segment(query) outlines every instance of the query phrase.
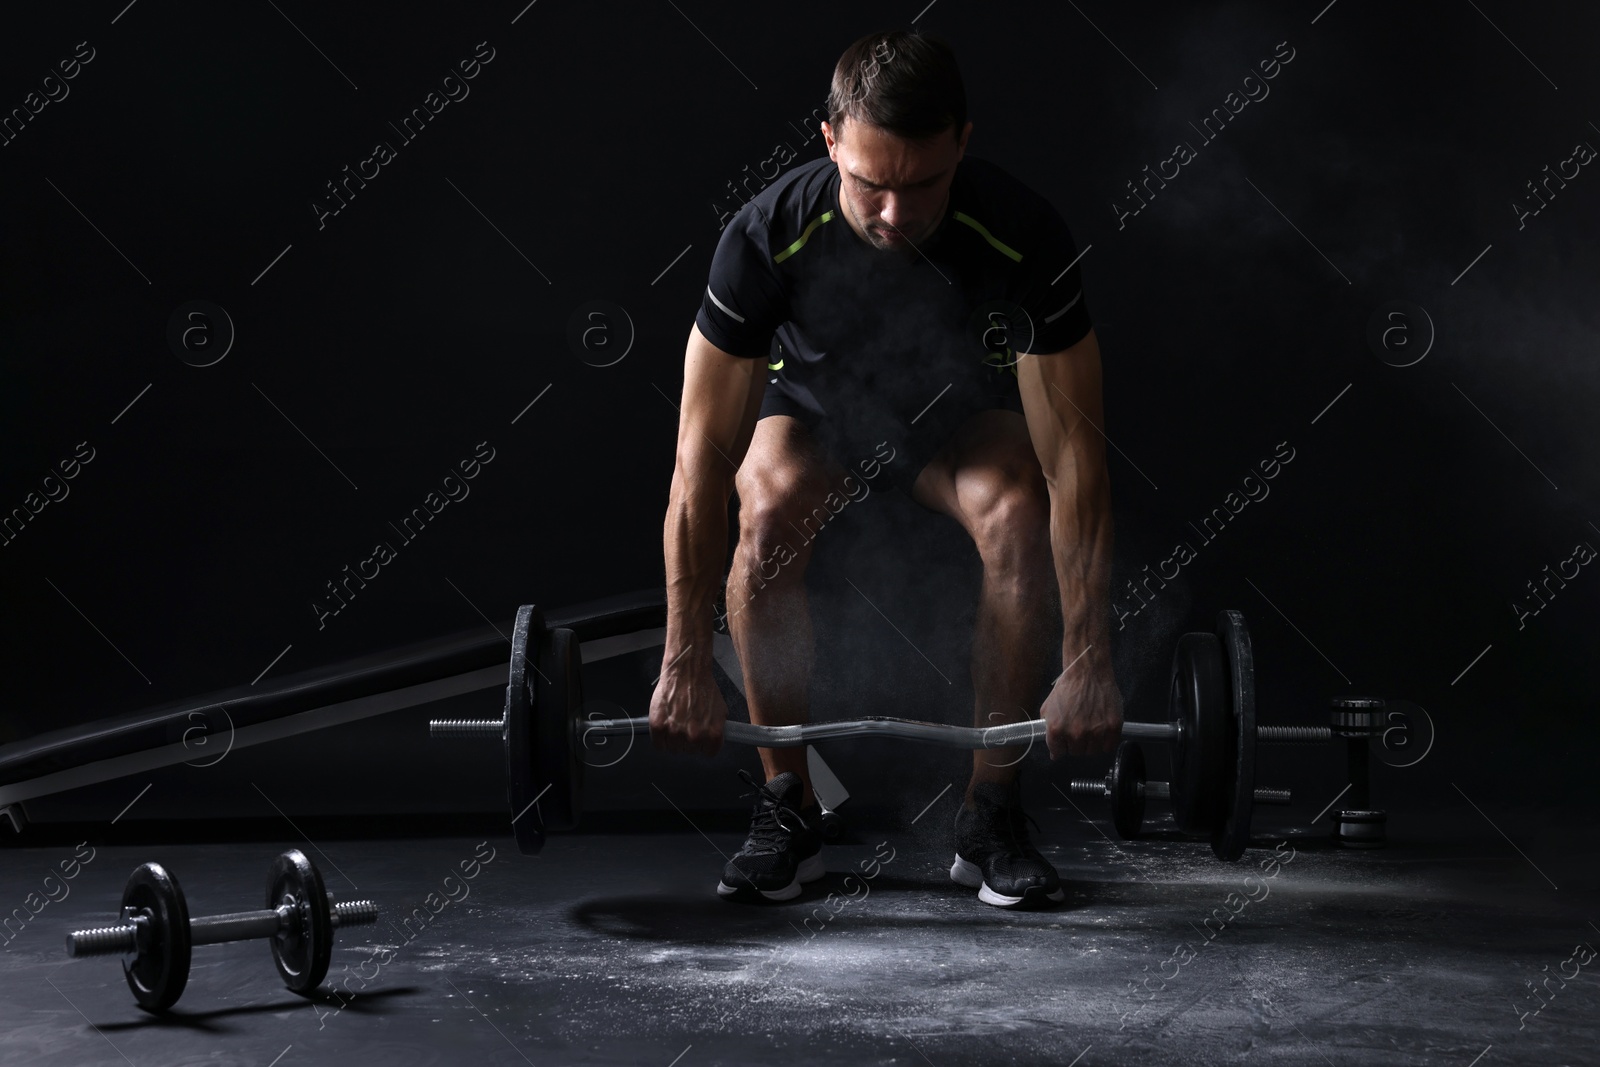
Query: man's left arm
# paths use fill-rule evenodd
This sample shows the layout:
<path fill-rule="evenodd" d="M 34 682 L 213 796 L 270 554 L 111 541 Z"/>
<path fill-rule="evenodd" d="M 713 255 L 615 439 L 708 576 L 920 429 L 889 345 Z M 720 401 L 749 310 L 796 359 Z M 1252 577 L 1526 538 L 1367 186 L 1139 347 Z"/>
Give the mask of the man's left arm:
<path fill-rule="evenodd" d="M 1105 445 L 1101 357 L 1093 328 L 1081 340 L 1056 353 L 1020 355 L 1016 373 L 1030 437 L 1044 474 L 1050 498 L 1050 538 L 1064 621 L 1063 668 L 1040 712 L 1048 724 L 1047 739 L 1052 757 L 1110 751 L 1121 737 L 1122 705 L 1112 670 L 1110 640 L 1110 584 L 1113 542 L 1113 524 Z"/>

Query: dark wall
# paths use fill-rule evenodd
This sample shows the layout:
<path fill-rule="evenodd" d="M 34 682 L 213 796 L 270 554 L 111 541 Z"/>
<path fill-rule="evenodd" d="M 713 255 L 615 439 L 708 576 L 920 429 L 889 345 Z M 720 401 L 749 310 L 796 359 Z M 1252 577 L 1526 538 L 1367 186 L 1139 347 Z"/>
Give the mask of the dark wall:
<path fill-rule="evenodd" d="M 657 584 L 684 345 L 729 200 L 727 188 L 788 144 L 802 162 L 823 152 L 813 122 L 835 58 L 853 38 L 914 16 L 916 4 L 810 4 L 784 12 L 727 3 L 284 6 L 110 3 L 11 13 L 0 46 L 0 109 L 68 93 L 7 130 L 0 151 L 0 336 L 5 434 L 0 509 L 37 507 L 0 548 L 4 737 L 62 726 L 502 619 L 527 600 L 554 606 Z M 1429 710 L 1438 746 L 1413 782 L 1514 795 L 1528 788 L 1502 770 L 1537 771 L 1541 794 L 1576 799 L 1595 744 L 1597 567 L 1572 563 L 1538 603 L 1525 584 L 1598 546 L 1596 288 L 1600 181 L 1580 159 L 1600 143 L 1591 50 L 1600 16 L 1587 8 L 1355 3 L 961 4 L 944 0 L 920 24 L 958 46 L 976 126 L 971 147 L 1051 198 L 1074 231 L 1104 360 L 1117 532 L 1118 671 L 1134 714 L 1159 717 L 1172 638 L 1230 605 L 1247 613 L 1260 651 L 1264 716 L 1319 723 L 1332 693 L 1408 697 Z M 854 508 L 818 556 L 819 714 L 889 709 L 959 720 L 977 570 L 956 528 L 894 498 Z M 324 587 L 381 543 L 396 554 L 337 614 Z M 474 473 L 411 542 L 392 529 L 464 462 Z M 382 141 L 396 153 L 335 215 L 328 187 Z M 1126 587 L 1188 541 L 1195 558 L 1143 602 Z M 1183 141 L 1194 156 L 1140 205 L 1126 184 L 1159 167 Z M 409 142 L 392 125 L 445 89 L 457 95 Z M 593 301 L 608 301 L 606 345 L 572 341 Z M 947 665 L 941 682 L 884 617 Z M 93 51 L 71 80 L 44 82 L 62 61 Z M 487 59 L 469 82 L 440 82 L 476 54 Z M 872 592 L 882 616 L 862 606 L 844 578 Z M 1271 81 L 1244 81 L 1277 57 Z M 209 318 L 176 320 L 199 300 Z"/>

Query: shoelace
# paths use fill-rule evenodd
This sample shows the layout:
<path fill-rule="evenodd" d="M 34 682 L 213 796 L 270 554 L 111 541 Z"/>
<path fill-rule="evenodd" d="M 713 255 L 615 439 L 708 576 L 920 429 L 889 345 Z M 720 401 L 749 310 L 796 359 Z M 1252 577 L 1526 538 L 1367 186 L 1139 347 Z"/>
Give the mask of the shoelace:
<path fill-rule="evenodd" d="M 803 816 L 795 809 L 787 804 L 763 782 L 758 782 L 747 770 L 741 769 L 737 772 L 741 778 L 755 789 L 756 799 L 752 813 L 752 824 L 746 848 L 752 851 L 780 851 L 786 844 L 793 830 L 783 822 L 783 814 L 791 815 L 797 823 L 804 825 Z"/>
<path fill-rule="evenodd" d="M 1009 809 L 1006 813 L 1009 816 L 1006 821 L 1008 834 L 1014 850 L 1025 855 L 1036 853 L 1036 849 L 1032 844 L 1023 821 L 1033 826 L 1034 830 L 1042 833 L 1042 827 L 1018 805 Z"/>
<path fill-rule="evenodd" d="M 987 805 L 987 825 L 994 838 L 1005 843 L 1012 852 L 1024 855 L 1032 855 L 1038 852 L 1028 836 L 1025 822 L 1041 833 L 1043 828 L 1017 803 L 1001 805 Z"/>

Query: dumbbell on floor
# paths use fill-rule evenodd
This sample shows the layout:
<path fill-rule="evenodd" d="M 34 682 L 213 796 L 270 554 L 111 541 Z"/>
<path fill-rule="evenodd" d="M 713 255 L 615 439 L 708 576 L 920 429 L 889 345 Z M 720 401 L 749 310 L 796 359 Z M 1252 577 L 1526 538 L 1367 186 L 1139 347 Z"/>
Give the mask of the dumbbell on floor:
<path fill-rule="evenodd" d="M 1171 800 L 1172 790 L 1169 782 L 1145 779 L 1146 766 L 1142 750 L 1134 741 L 1124 741 L 1119 744 L 1110 772 L 1104 780 L 1073 780 L 1070 784 L 1071 794 L 1083 796 L 1106 797 L 1110 799 L 1114 826 L 1122 840 L 1136 839 L 1141 835 L 1147 798 Z M 1291 790 L 1256 786 L 1253 790 L 1253 804 L 1286 805 L 1292 803 Z"/>
<path fill-rule="evenodd" d="M 321 984 L 330 963 L 335 927 L 376 923 L 378 906 L 369 900 L 334 903 L 315 865 L 300 851 L 292 848 L 275 859 L 269 874 L 265 909 L 190 919 L 184 894 L 175 876 L 159 863 L 149 862 L 134 869 L 123 891 L 120 923 L 68 934 L 65 946 L 70 957 L 133 953 L 133 962 L 124 961 L 125 978 L 141 1008 L 161 1012 L 176 1002 L 186 986 L 192 946 L 269 938 L 273 960 L 287 988 L 308 995 Z"/>

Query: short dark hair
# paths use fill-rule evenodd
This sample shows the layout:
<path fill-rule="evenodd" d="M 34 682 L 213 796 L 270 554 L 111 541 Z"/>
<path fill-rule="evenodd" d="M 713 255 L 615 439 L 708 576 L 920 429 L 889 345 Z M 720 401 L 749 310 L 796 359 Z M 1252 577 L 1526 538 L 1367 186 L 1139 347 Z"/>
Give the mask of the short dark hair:
<path fill-rule="evenodd" d="M 836 138 L 840 136 L 845 118 L 867 123 L 904 138 L 921 142 L 951 129 L 958 139 L 967 121 L 965 88 L 953 49 L 940 38 L 919 32 L 881 31 L 862 36 L 845 50 L 835 67 L 828 99 L 828 117 Z"/>

